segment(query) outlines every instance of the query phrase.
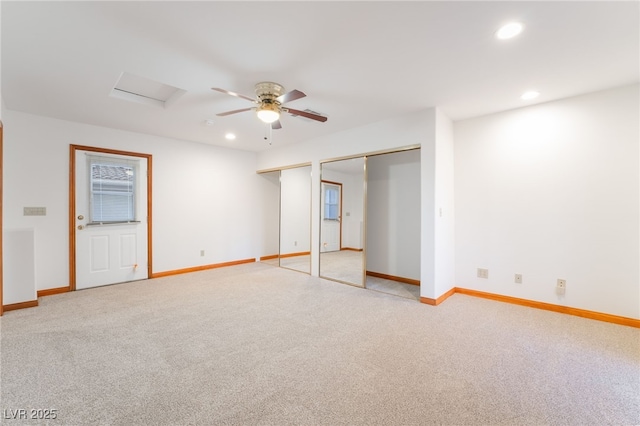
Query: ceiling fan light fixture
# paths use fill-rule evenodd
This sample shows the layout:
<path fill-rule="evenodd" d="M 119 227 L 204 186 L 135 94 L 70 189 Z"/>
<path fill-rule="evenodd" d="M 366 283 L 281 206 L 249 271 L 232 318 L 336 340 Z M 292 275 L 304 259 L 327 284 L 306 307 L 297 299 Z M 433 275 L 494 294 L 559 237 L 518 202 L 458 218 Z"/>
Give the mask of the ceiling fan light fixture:
<path fill-rule="evenodd" d="M 257 115 L 259 119 L 265 123 L 269 124 L 274 122 L 278 120 L 280 116 L 280 110 L 277 104 L 268 104 L 268 103 L 260 106 L 257 110 Z"/>

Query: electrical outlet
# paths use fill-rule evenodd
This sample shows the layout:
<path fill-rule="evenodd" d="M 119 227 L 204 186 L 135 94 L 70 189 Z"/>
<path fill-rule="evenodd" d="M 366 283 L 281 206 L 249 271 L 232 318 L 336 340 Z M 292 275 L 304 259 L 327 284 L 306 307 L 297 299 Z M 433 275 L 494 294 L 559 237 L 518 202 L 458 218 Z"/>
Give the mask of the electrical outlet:
<path fill-rule="evenodd" d="M 514 282 L 520 284 L 522 284 L 523 280 L 522 274 L 515 274 L 515 277 Z"/>
<path fill-rule="evenodd" d="M 297 246 L 297 241 L 294 241 L 294 246 Z"/>
<path fill-rule="evenodd" d="M 557 281 L 556 292 L 559 295 L 564 295 L 566 290 L 566 280 L 562 279 L 558 279 Z"/>
<path fill-rule="evenodd" d="M 202 257 L 205 256 L 205 250 L 201 250 L 200 252 L 200 256 Z"/>
<path fill-rule="evenodd" d="M 488 269 L 480 268 L 478 268 L 477 271 L 477 277 L 480 278 L 488 279 L 489 277 L 489 273 Z"/>

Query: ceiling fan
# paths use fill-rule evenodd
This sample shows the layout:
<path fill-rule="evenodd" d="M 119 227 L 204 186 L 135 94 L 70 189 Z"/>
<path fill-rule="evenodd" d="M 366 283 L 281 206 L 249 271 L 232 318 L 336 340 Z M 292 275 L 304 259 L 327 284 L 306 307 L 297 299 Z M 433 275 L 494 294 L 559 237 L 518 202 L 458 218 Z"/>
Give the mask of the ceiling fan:
<path fill-rule="evenodd" d="M 216 116 L 225 116 L 247 111 L 255 110 L 259 119 L 264 122 L 271 125 L 271 129 L 281 129 L 282 127 L 279 120 L 281 113 L 286 112 L 292 115 L 304 117 L 321 122 L 326 122 L 328 118 L 315 113 L 284 107 L 283 104 L 289 102 L 305 97 L 306 94 L 298 90 L 293 90 L 286 93 L 284 87 L 278 83 L 270 82 L 260 82 L 255 85 L 256 100 L 241 94 L 220 88 L 211 88 L 213 90 L 224 93 L 247 100 L 256 104 L 258 106 L 219 113 Z"/>

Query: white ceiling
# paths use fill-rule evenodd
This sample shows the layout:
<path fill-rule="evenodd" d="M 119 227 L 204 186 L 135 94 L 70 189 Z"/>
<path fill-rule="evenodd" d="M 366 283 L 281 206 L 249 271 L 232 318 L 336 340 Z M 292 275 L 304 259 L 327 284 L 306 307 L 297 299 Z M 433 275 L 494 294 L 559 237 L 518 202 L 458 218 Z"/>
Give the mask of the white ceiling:
<path fill-rule="evenodd" d="M 438 105 L 453 121 L 640 81 L 639 2 L 396 2 L 20 2 L 2 1 L 2 95 L 5 108 L 73 121 L 254 151 L 270 149 L 264 138 L 267 128 L 250 112 L 219 118 L 215 113 L 252 106 L 248 101 L 209 90 L 218 86 L 253 97 L 253 85 L 260 81 L 276 81 L 286 88 L 304 91 L 308 97 L 287 104 L 293 108 L 317 110 L 330 118 L 324 124 L 285 115 L 281 121 L 284 129 L 274 131 L 273 146 L 289 144 Z M 123 71 L 187 91 L 165 109 L 108 96 Z M 494 33 L 501 25 L 512 20 L 522 21 L 526 29 L 519 37 L 508 41 L 495 40 Z M 537 100 L 524 102 L 518 96 L 532 87 L 542 92 Z M 239 136 L 232 142 L 223 139 L 228 130 Z"/>

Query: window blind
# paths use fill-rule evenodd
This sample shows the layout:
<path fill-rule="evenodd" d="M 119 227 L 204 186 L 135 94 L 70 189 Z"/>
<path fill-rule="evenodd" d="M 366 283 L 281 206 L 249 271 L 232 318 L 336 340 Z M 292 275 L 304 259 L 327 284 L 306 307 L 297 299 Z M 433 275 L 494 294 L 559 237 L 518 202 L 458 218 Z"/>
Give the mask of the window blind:
<path fill-rule="evenodd" d="M 136 211 L 135 207 L 136 197 L 136 185 L 139 160 L 130 160 L 122 158 L 88 155 L 89 184 L 90 198 L 90 221 L 94 223 L 127 222 L 136 220 Z"/>
<path fill-rule="evenodd" d="M 333 220 L 338 220 L 338 189 L 335 187 L 325 186 L 325 192 L 324 219 Z"/>

